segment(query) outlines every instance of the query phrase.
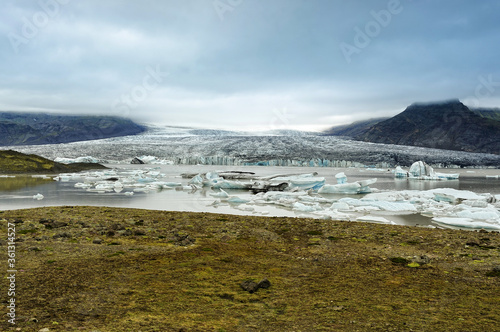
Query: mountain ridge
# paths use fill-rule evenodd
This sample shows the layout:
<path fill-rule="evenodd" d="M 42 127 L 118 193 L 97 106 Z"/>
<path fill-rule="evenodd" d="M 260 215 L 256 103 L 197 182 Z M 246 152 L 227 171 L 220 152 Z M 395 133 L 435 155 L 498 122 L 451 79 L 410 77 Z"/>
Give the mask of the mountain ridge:
<path fill-rule="evenodd" d="M 137 124 L 129 119 L 111 116 L 83 116 L 37 113 L 5 112 L 0 112 L 0 146 L 34 145 L 66 143 L 138 134 L 147 130 L 144 126 Z"/>
<path fill-rule="evenodd" d="M 470 109 L 458 100 L 450 100 L 445 102 L 429 103 L 414 103 L 395 116 L 372 126 L 365 131 L 353 137 L 354 139 L 368 142 L 390 144 L 405 145 L 452 150 L 472 152 L 500 154 L 500 122 L 493 118 L 478 114 Z"/>

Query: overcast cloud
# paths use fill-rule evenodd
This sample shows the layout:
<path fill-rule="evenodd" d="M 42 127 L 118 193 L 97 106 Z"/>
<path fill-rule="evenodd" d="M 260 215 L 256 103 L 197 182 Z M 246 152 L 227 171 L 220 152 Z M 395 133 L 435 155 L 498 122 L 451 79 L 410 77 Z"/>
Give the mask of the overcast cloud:
<path fill-rule="evenodd" d="M 146 0 L 139 1 L 11 0 L 2 2 L 0 17 L 0 110 L 39 110 L 51 112 L 106 114 L 128 116 L 136 120 L 160 124 L 230 129 L 261 130 L 284 128 L 316 130 L 365 118 L 394 115 L 411 103 L 458 98 L 472 106 L 500 107 L 500 2 L 495 0 L 474 1 L 460 0 L 383 0 L 363 1 L 327 0 Z"/>

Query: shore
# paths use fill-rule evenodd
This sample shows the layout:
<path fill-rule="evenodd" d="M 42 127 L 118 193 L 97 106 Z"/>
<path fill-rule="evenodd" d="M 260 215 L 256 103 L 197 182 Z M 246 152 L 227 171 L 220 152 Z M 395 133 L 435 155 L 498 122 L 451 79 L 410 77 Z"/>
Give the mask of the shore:
<path fill-rule="evenodd" d="M 4 312 L 0 326 L 2 330 L 38 331 L 46 327 L 51 331 L 374 331 L 496 331 L 500 325 L 500 233 L 477 232 L 294 218 L 276 218 L 99 207 L 74 207 L 66 206 L 0 212 L 1 260 L 7 262 L 7 224 L 14 223 L 16 232 L 16 326 L 7 323 L 7 291 L 0 294 Z M 8 289 L 8 279 L 2 278 L 1 289 Z"/>

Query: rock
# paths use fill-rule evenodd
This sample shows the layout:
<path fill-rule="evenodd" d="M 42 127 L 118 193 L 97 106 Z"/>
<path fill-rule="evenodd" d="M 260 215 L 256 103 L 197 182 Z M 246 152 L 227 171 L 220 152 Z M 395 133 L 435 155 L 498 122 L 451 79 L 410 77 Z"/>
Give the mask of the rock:
<path fill-rule="evenodd" d="M 95 238 L 92 243 L 95 244 L 102 244 L 103 240 L 98 238 Z"/>
<path fill-rule="evenodd" d="M 188 235 L 184 235 L 174 234 L 175 239 L 174 241 L 174 245 L 181 246 L 186 246 L 193 245 L 196 241 L 196 239 Z"/>
<path fill-rule="evenodd" d="M 46 229 L 52 229 L 64 227 L 68 225 L 68 223 L 55 221 L 50 219 L 41 219 L 38 221 L 46 227 Z"/>
<path fill-rule="evenodd" d="M 270 281 L 266 278 L 262 279 L 258 284 L 258 287 L 263 289 L 267 289 L 267 288 L 271 287 L 271 285 Z"/>
<path fill-rule="evenodd" d="M 132 159 L 131 164 L 145 164 L 143 161 L 136 157 Z"/>
<path fill-rule="evenodd" d="M 61 238 L 71 238 L 71 235 L 69 233 L 63 232 L 64 233 L 59 233 L 54 235 L 53 237 L 54 239 Z"/>
<path fill-rule="evenodd" d="M 258 284 L 256 282 L 249 280 L 245 281 L 243 281 L 240 285 L 243 290 L 247 291 L 252 294 L 252 293 L 256 292 L 259 288 Z"/>
<path fill-rule="evenodd" d="M 411 260 L 411 262 L 419 264 L 419 265 L 423 265 L 431 263 L 430 262 L 430 260 L 428 256 L 424 255 L 420 256 L 414 256 Z"/>
<path fill-rule="evenodd" d="M 50 332 L 50 329 L 48 328 L 43 328 L 38 331 L 39 332 Z"/>
<path fill-rule="evenodd" d="M 142 236 L 146 235 L 145 231 L 138 229 L 136 230 L 134 230 L 133 234 L 137 236 Z"/>
<path fill-rule="evenodd" d="M 116 224 L 112 224 L 110 227 L 111 229 L 115 231 L 124 230 L 125 228 L 125 226 L 121 224 L 117 223 Z"/>
<path fill-rule="evenodd" d="M 240 285 L 242 289 L 249 292 L 249 293 L 253 293 L 257 291 L 257 290 L 261 288 L 264 289 L 271 287 L 271 285 L 270 281 L 266 278 L 263 278 L 259 283 L 253 282 L 255 281 L 249 280 L 243 281 Z"/>

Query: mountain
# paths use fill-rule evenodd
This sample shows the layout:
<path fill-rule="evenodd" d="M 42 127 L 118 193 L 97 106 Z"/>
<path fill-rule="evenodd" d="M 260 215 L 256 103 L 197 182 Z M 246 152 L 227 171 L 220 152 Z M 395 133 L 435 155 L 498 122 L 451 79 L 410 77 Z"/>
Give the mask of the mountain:
<path fill-rule="evenodd" d="M 445 101 L 447 102 L 425 104 L 419 103 L 411 105 L 403 112 L 389 119 L 373 125 L 369 130 L 355 137 L 355 139 L 369 142 L 416 146 L 452 150 L 486 153 L 500 154 L 500 122 L 488 117 L 484 117 L 472 111 L 458 100 Z"/>
<path fill-rule="evenodd" d="M 53 144 L 74 142 L 138 134 L 145 131 L 145 127 L 139 125 L 128 119 L 118 117 L 106 116 L 78 116 L 56 115 L 40 113 L 28 113 L 0 112 L 0 146 L 25 145 Z"/>
<path fill-rule="evenodd" d="M 331 128 L 324 131 L 324 135 L 331 136 L 341 136 L 354 137 L 362 134 L 369 130 L 372 126 L 386 120 L 390 118 L 372 118 L 372 119 L 357 121 L 353 123 L 347 125 L 335 126 Z"/>
<path fill-rule="evenodd" d="M 76 172 L 84 170 L 99 169 L 106 169 L 106 167 L 100 164 L 84 163 L 77 163 L 68 165 L 59 163 L 34 154 L 25 154 L 11 150 L 0 150 L 0 174 L 38 173 L 39 174 L 59 173 L 66 172 Z"/>

